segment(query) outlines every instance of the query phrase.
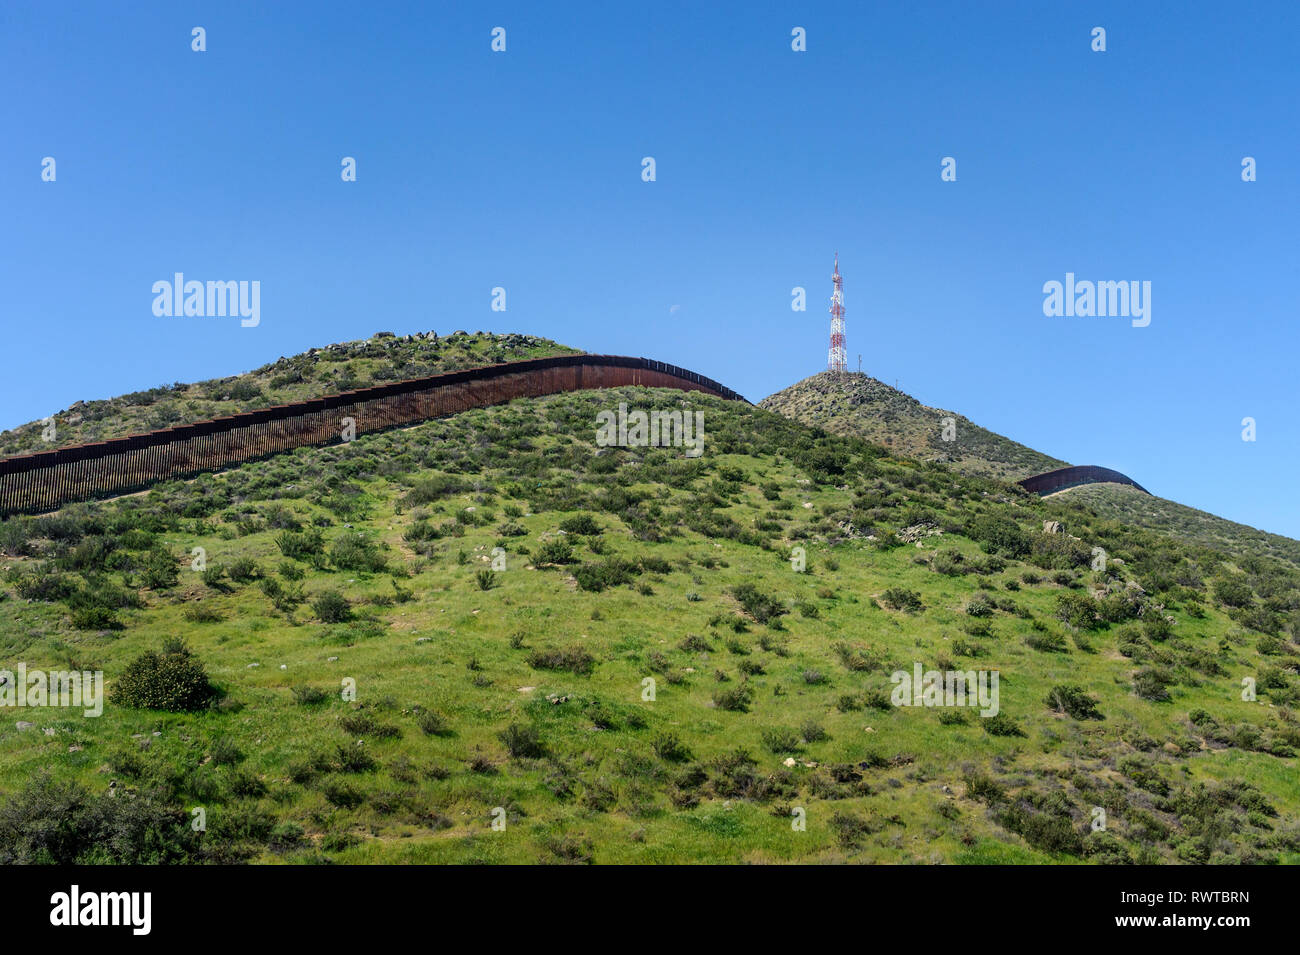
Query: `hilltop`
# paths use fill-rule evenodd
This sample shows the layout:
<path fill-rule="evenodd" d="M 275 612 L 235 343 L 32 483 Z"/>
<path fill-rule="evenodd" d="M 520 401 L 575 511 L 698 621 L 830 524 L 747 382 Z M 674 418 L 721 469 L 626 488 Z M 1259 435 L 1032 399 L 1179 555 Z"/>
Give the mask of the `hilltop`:
<path fill-rule="evenodd" d="M 835 374 L 822 371 L 762 400 L 758 406 L 831 433 L 861 437 L 900 455 L 942 463 L 962 473 L 1011 481 L 1066 466 L 1067 462 L 1048 456 L 979 426 L 955 412 L 928 407 L 911 396 L 862 373 Z M 943 441 L 944 418 L 953 418 L 955 427 L 952 441 Z"/>
<path fill-rule="evenodd" d="M 696 393 L 632 388 L 522 399 L 328 447 L 308 448 L 127 497 L 0 522 L 0 666 L 105 671 L 110 695 L 101 718 L 44 708 L 0 725 L 0 861 L 647 862 L 1300 862 L 1300 795 L 1293 784 L 1300 738 L 1300 572 L 1264 557 L 1233 564 L 1215 550 L 1099 517 L 1067 499 L 1038 499 L 1001 482 L 898 456 L 858 437 L 830 434 L 770 412 Z M 634 408 L 699 410 L 706 421 L 704 456 L 686 459 L 679 448 L 597 448 L 596 415 L 623 402 Z M 1000 712 L 894 705 L 892 673 L 924 669 L 1000 672 Z M 192 808 L 205 809 L 206 832 L 191 829 Z M 1259 699 L 1242 698 L 1247 676 Z"/>
<path fill-rule="evenodd" d="M 402 336 L 383 331 L 365 340 L 338 343 L 282 358 L 245 373 L 192 383 L 173 383 L 104 400 L 79 401 L 55 414 L 56 440 L 49 442 L 42 439 L 43 421 L 30 422 L 0 434 L 0 456 L 35 452 L 70 445 L 109 439 L 390 382 L 511 361 L 578 353 L 574 349 L 530 335 L 455 332 L 443 338 L 433 331 Z"/>

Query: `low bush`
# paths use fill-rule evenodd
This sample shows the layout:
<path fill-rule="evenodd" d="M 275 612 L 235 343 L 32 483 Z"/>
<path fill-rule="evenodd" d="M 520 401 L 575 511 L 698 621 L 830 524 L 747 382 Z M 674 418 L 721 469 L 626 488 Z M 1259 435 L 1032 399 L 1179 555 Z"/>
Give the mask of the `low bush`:
<path fill-rule="evenodd" d="M 190 712 L 204 709 L 218 696 L 217 690 L 212 686 L 201 662 L 179 641 L 166 641 L 162 652 L 147 651 L 134 659 L 113 683 L 112 700 L 125 706 L 179 712 Z"/>

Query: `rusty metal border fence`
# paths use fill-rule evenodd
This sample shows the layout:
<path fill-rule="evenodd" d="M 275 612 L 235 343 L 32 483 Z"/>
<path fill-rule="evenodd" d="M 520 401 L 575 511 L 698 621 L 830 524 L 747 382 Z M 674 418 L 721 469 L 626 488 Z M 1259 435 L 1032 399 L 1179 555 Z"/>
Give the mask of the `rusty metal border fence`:
<path fill-rule="evenodd" d="M 1030 477 L 1017 482 L 1025 489 L 1041 496 L 1084 484 L 1109 482 L 1130 485 L 1144 493 L 1151 494 L 1144 487 L 1120 472 L 1107 468 L 1089 465 L 1066 467 Z"/>
<path fill-rule="evenodd" d="M 48 511 L 70 502 L 131 493 L 161 481 L 187 477 L 295 448 L 341 440 L 341 418 L 353 417 L 358 435 L 514 400 L 576 390 L 631 386 L 664 387 L 703 392 L 726 399 L 744 401 L 744 397 L 711 379 L 673 365 L 644 358 L 580 354 L 547 357 L 469 369 L 360 389 L 125 437 L 0 459 L 0 516 Z"/>

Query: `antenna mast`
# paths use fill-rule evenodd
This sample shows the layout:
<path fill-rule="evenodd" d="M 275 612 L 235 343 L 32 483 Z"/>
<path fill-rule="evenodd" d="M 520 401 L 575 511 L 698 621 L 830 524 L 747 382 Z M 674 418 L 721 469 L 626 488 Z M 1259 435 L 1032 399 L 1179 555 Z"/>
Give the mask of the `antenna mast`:
<path fill-rule="evenodd" d="M 846 371 L 846 353 L 843 296 L 842 278 L 838 268 L 838 253 L 836 253 L 833 277 L 833 291 L 830 308 L 831 320 L 831 328 L 828 371 L 843 375 Z"/>

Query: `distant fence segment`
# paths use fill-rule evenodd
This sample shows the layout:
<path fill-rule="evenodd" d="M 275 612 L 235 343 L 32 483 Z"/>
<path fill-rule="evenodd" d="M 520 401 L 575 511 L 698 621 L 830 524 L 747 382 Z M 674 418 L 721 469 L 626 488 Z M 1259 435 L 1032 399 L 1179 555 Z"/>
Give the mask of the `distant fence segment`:
<path fill-rule="evenodd" d="M 1076 486 L 1093 483 L 1117 483 L 1132 486 L 1145 493 L 1151 494 L 1144 487 L 1120 472 L 1099 466 L 1074 466 L 1059 469 L 1030 477 L 1017 482 L 1027 490 L 1040 495 L 1045 495 Z"/>
<path fill-rule="evenodd" d="M 352 418 L 357 435 L 509 401 L 577 390 L 631 386 L 664 387 L 703 392 L 727 399 L 745 401 L 741 395 L 711 379 L 672 365 L 638 357 L 584 355 L 557 356 L 507 363 L 391 383 L 120 438 L 0 459 L 0 515 L 51 510 L 73 501 L 118 495 L 144 489 L 155 483 L 218 469 L 297 447 L 341 441 L 345 418 Z"/>

